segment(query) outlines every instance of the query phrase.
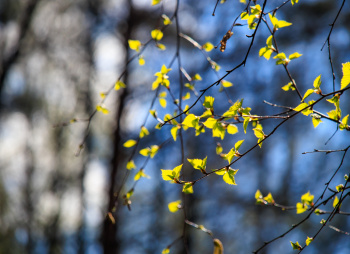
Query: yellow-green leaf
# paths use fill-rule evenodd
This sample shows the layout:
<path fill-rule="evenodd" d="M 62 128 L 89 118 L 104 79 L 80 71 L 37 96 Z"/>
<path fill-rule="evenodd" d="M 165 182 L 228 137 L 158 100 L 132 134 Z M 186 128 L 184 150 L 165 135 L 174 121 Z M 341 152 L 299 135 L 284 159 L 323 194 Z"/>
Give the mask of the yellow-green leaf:
<path fill-rule="evenodd" d="M 214 97 L 209 96 L 205 96 L 205 100 L 203 104 L 204 107 L 207 108 L 213 108 L 214 98 Z"/>
<path fill-rule="evenodd" d="M 295 88 L 292 82 L 289 82 L 288 84 L 282 87 L 282 88 L 284 91 L 295 90 Z"/>
<path fill-rule="evenodd" d="M 165 170 L 161 169 L 162 175 L 163 180 L 168 181 L 172 181 L 174 179 L 173 170 Z"/>
<path fill-rule="evenodd" d="M 136 169 L 136 166 L 133 160 L 129 160 L 131 161 L 128 161 L 126 167 L 128 170 L 135 169 Z"/>
<path fill-rule="evenodd" d="M 134 50 L 138 52 L 139 52 L 142 44 L 141 43 L 139 40 L 128 40 L 128 42 L 130 49 Z"/>
<path fill-rule="evenodd" d="M 123 145 L 123 146 L 128 148 L 133 146 L 136 145 L 137 141 L 135 140 L 129 139 L 131 140 L 126 141 Z"/>
<path fill-rule="evenodd" d="M 306 242 L 306 246 L 308 246 L 313 240 L 313 238 L 311 237 L 307 237 Z"/>
<path fill-rule="evenodd" d="M 169 254 L 170 253 L 170 249 L 168 248 L 166 248 L 162 250 L 162 254 Z"/>
<path fill-rule="evenodd" d="M 179 127 L 176 126 L 172 127 L 170 133 L 171 131 L 172 138 L 173 136 L 173 138 L 175 142 L 177 138 L 177 134 L 178 128 Z"/>
<path fill-rule="evenodd" d="M 336 195 L 333 202 L 333 207 L 336 208 L 336 206 L 337 206 L 339 202 L 339 199 Z"/>
<path fill-rule="evenodd" d="M 189 127 L 193 127 L 194 128 L 198 125 L 198 121 L 199 121 L 198 117 L 193 114 L 190 114 L 186 116 L 186 117 L 182 123 L 182 125 Z"/>
<path fill-rule="evenodd" d="M 142 125 L 139 135 L 139 137 L 142 138 L 150 134 L 149 133 L 149 132 L 147 128 L 143 126 Z"/>
<path fill-rule="evenodd" d="M 122 89 L 120 88 L 125 88 L 126 87 L 125 83 L 119 80 L 115 83 L 114 89 L 117 90 Z"/>
<path fill-rule="evenodd" d="M 181 201 L 182 200 L 176 200 L 178 201 L 171 202 L 168 204 L 168 208 L 170 212 L 174 213 L 178 211 L 180 207 Z"/>
<path fill-rule="evenodd" d="M 296 205 L 296 212 L 297 214 L 304 213 L 308 208 L 309 207 L 305 204 L 298 202 Z"/>
<path fill-rule="evenodd" d="M 298 242 L 298 241 L 294 243 L 290 241 L 291 245 L 293 248 L 293 250 L 301 250 L 301 248 L 302 248 Z"/>
<path fill-rule="evenodd" d="M 156 47 L 161 50 L 166 50 L 166 46 L 164 44 L 158 43 L 157 42 Z"/>
<path fill-rule="evenodd" d="M 275 203 L 275 202 L 271 193 L 268 194 L 268 195 L 263 198 L 267 203 L 271 204 Z"/>
<path fill-rule="evenodd" d="M 96 110 L 102 112 L 104 114 L 108 114 L 109 112 L 109 110 L 103 105 L 97 105 L 96 108 Z"/>
<path fill-rule="evenodd" d="M 314 89 L 308 89 L 305 93 L 302 100 L 303 101 L 309 96 L 313 93 L 314 93 Z"/>
<path fill-rule="evenodd" d="M 202 79 L 200 75 L 199 74 L 195 74 L 192 78 L 192 80 L 196 80 L 201 81 Z"/>
<path fill-rule="evenodd" d="M 160 105 L 164 108 L 166 107 L 167 103 L 166 99 L 162 98 L 160 98 L 159 101 Z"/>
<path fill-rule="evenodd" d="M 165 26 L 172 24 L 172 22 L 168 16 L 164 14 L 163 13 L 162 17 L 164 21 L 163 20 L 164 25 L 167 25 Z"/>
<path fill-rule="evenodd" d="M 236 185 L 235 179 L 234 176 L 238 171 L 238 169 L 234 170 L 236 169 L 228 169 L 226 173 L 223 175 L 223 179 L 227 184 L 232 185 Z"/>
<path fill-rule="evenodd" d="M 225 80 L 222 80 L 221 82 L 224 88 L 225 87 L 230 87 L 234 85 L 230 82 Z"/>
<path fill-rule="evenodd" d="M 340 123 L 339 128 L 340 130 L 344 130 L 344 129 L 348 128 L 348 122 L 349 114 L 347 115 L 341 120 L 341 125 Z"/>
<path fill-rule="evenodd" d="M 255 199 L 262 199 L 263 197 L 262 192 L 261 194 L 260 190 L 257 190 L 255 194 Z"/>
<path fill-rule="evenodd" d="M 322 121 L 320 118 L 312 118 L 312 122 L 315 129 Z"/>
<path fill-rule="evenodd" d="M 214 47 L 214 45 L 212 43 L 208 42 L 206 43 L 201 47 L 207 52 L 210 52 Z"/>
<path fill-rule="evenodd" d="M 138 61 L 139 61 L 139 65 L 142 66 L 145 64 L 145 58 L 144 60 L 143 56 L 139 56 Z"/>
<path fill-rule="evenodd" d="M 187 159 L 191 165 L 192 165 L 194 169 L 203 170 L 205 170 L 207 161 L 207 157 L 206 156 L 203 160 L 201 159 Z"/>
<path fill-rule="evenodd" d="M 156 5 L 160 3 L 162 0 L 152 0 L 152 5 Z"/>
<path fill-rule="evenodd" d="M 238 133 L 238 128 L 237 126 L 233 124 L 229 124 L 227 127 L 227 131 L 228 133 L 233 135 L 234 134 Z"/>
<path fill-rule="evenodd" d="M 100 96 L 103 100 L 106 96 L 106 93 L 102 92 L 100 92 Z"/>
<path fill-rule="evenodd" d="M 297 4 L 299 0 L 291 0 L 292 5 L 296 4 L 296 2 Z"/>
<path fill-rule="evenodd" d="M 298 58 L 303 55 L 301 54 L 300 54 L 297 52 L 294 53 L 290 55 L 289 54 L 289 58 L 290 60 Z"/>
<path fill-rule="evenodd" d="M 350 62 L 347 62 L 342 64 L 342 68 L 343 76 L 341 80 L 341 89 L 343 89 L 347 87 L 350 83 Z"/>
<path fill-rule="evenodd" d="M 183 186 L 182 192 L 184 192 L 186 194 L 192 194 L 193 192 L 193 184 L 191 183 L 185 183 Z"/>
<path fill-rule="evenodd" d="M 319 89 L 321 84 L 321 75 L 320 75 L 314 80 L 313 85 L 315 89 Z"/>
<path fill-rule="evenodd" d="M 151 36 L 154 40 L 158 41 L 162 39 L 163 35 L 163 32 L 162 31 L 158 29 L 155 29 L 151 31 Z"/>
<path fill-rule="evenodd" d="M 139 172 L 135 175 L 134 180 L 134 181 L 138 181 L 141 177 L 147 178 L 151 178 L 149 176 L 145 174 L 143 169 L 139 170 Z"/>

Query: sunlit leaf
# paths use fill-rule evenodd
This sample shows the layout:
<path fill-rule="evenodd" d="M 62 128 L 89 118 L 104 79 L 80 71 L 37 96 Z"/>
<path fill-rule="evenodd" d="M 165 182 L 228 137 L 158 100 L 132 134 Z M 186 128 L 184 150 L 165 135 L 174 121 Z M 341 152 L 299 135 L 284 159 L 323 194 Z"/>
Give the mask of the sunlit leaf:
<path fill-rule="evenodd" d="M 339 125 L 339 129 L 342 130 L 346 129 L 350 126 L 348 126 L 348 122 L 349 114 L 347 115 L 341 120 L 341 124 Z"/>
<path fill-rule="evenodd" d="M 185 183 L 183 186 L 182 192 L 184 192 L 186 194 L 192 194 L 193 192 L 193 184 L 191 183 Z"/>
<path fill-rule="evenodd" d="M 299 0 L 291 0 L 292 5 L 296 4 L 296 2 L 297 4 Z"/>
<path fill-rule="evenodd" d="M 128 42 L 130 49 L 134 50 L 138 52 L 139 52 L 142 44 L 141 43 L 139 40 L 128 40 Z"/>
<path fill-rule="evenodd" d="M 305 93 L 302 99 L 303 102 L 308 96 L 310 96 L 313 92 L 314 94 L 314 89 L 308 89 Z"/>
<path fill-rule="evenodd" d="M 109 114 L 109 110 L 103 105 L 97 105 L 96 108 L 96 110 L 102 112 L 104 114 Z"/>
<path fill-rule="evenodd" d="M 195 74 L 192 78 L 192 80 L 194 80 L 201 81 L 202 79 L 200 75 L 199 74 Z"/>
<path fill-rule="evenodd" d="M 120 88 L 125 88 L 126 87 L 125 83 L 119 80 L 115 83 L 114 89 L 117 90 L 122 89 Z"/>
<path fill-rule="evenodd" d="M 157 42 L 156 47 L 161 50 L 166 50 L 166 46 L 164 44 L 158 43 Z"/>
<path fill-rule="evenodd" d="M 321 75 L 320 75 L 314 80 L 313 85 L 315 89 L 319 89 L 321 84 Z"/>
<path fill-rule="evenodd" d="M 206 51 L 209 52 L 214 48 L 214 45 L 212 43 L 208 42 L 206 43 L 201 47 Z"/>
<path fill-rule="evenodd" d="M 149 132 L 147 128 L 143 126 L 142 125 L 139 135 L 139 137 L 142 138 L 150 134 L 149 133 Z"/>
<path fill-rule="evenodd" d="M 296 213 L 299 214 L 304 213 L 308 208 L 309 207 L 305 204 L 298 202 L 296 205 Z"/>
<path fill-rule="evenodd" d="M 171 131 L 172 138 L 173 136 L 173 138 L 175 142 L 177 138 L 177 134 L 178 128 L 179 127 L 176 126 L 172 127 L 170 133 Z"/>
<path fill-rule="evenodd" d="M 128 148 L 133 146 L 136 145 L 137 141 L 135 140 L 129 139 L 131 140 L 126 141 L 123 145 L 123 146 Z"/>
<path fill-rule="evenodd" d="M 336 195 L 334 198 L 333 205 L 333 206 L 335 209 L 338 204 L 340 200 L 339 199 Z M 340 209 L 340 206 L 339 207 Z"/>
<path fill-rule="evenodd" d="M 166 249 L 163 249 L 161 254 L 169 254 L 170 253 L 170 249 L 168 248 L 164 248 Z"/>
<path fill-rule="evenodd" d="M 160 105 L 164 108 L 166 107 L 167 103 L 166 99 L 162 98 L 160 98 L 159 101 Z"/>
<path fill-rule="evenodd" d="M 221 83 L 223 86 L 224 87 L 230 87 L 234 85 L 230 82 L 225 80 L 222 80 Z"/>
<path fill-rule="evenodd" d="M 271 193 L 268 194 L 268 195 L 263 198 L 267 203 L 271 204 L 275 203 L 275 202 Z"/>
<path fill-rule="evenodd" d="M 289 58 L 290 60 L 298 58 L 302 56 L 302 54 L 300 54 L 297 52 L 294 53 L 290 55 L 289 54 Z"/>
<path fill-rule="evenodd" d="M 215 99 L 213 98 L 215 97 L 209 96 L 205 96 L 205 99 L 203 105 L 205 108 L 213 108 L 213 104 Z"/>
<path fill-rule="evenodd" d="M 182 123 L 182 125 L 186 125 L 185 126 L 194 128 L 198 125 L 198 121 L 199 121 L 198 117 L 193 114 L 190 114 L 186 116 L 186 117 Z"/>
<path fill-rule="evenodd" d="M 289 82 L 288 84 L 282 87 L 282 88 L 284 91 L 295 90 L 295 88 L 292 82 Z"/>
<path fill-rule="evenodd" d="M 163 13 L 162 17 L 164 21 L 163 20 L 164 25 L 168 25 L 172 24 L 172 22 L 168 16 L 164 14 Z"/>
<path fill-rule="evenodd" d="M 180 207 L 181 201 L 182 200 L 176 200 L 178 201 L 171 202 L 168 204 L 168 208 L 170 212 L 174 213 L 178 211 Z"/>
<path fill-rule="evenodd" d="M 301 250 L 301 248 L 302 248 L 298 242 L 298 241 L 294 243 L 290 241 L 291 245 L 294 251 L 295 250 Z"/>
<path fill-rule="evenodd" d="M 228 133 L 233 135 L 234 134 L 238 133 L 238 128 L 237 126 L 233 124 L 229 124 L 227 127 L 227 131 Z"/>
<path fill-rule="evenodd" d="M 311 237 L 307 237 L 306 241 L 305 242 L 307 247 L 313 240 L 313 238 Z"/>
<path fill-rule="evenodd" d="M 136 169 L 136 166 L 133 160 L 129 160 L 131 161 L 128 161 L 126 167 L 128 170 L 135 169 Z"/>
<path fill-rule="evenodd" d="M 341 89 L 343 89 L 347 87 L 350 83 L 350 62 L 347 62 L 342 64 L 342 68 L 343 76 L 341 80 Z"/>
<path fill-rule="evenodd" d="M 162 31 L 158 29 L 155 29 L 151 31 L 151 36 L 154 40 L 158 41 L 162 39 L 163 35 L 163 32 Z"/>
<path fill-rule="evenodd" d="M 235 179 L 234 177 L 235 175 L 238 171 L 238 169 L 234 170 L 236 169 L 228 169 L 226 173 L 223 175 L 223 179 L 227 184 L 232 185 L 236 185 Z"/>

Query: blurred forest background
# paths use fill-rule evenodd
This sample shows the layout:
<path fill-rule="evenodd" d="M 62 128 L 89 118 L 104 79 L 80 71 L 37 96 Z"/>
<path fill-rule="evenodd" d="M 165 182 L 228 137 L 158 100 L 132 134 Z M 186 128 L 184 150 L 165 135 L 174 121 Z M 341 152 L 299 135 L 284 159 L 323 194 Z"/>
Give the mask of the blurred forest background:
<path fill-rule="evenodd" d="M 152 6 L 150 0 L 0 0 L 0 253 L 102 253 L 106 246 L 106 213 L 111 193 L 121 187 L 129 151 L 122 146 L 126 140 L 137 137 L 153 98 L 150 88 L 155 74 L 163 64 L 169 64 L 176 48 L 176 32 L 174 24 L 166 30 L 163 41 L 168 50 L 160 51 L 152 44 L 143 53 L 146 64 L 139 67 L 137 60 L 127 65 L 127 61 L 134 53 L 128 49 L 127 39 L 137 39 L 145 42 L 150 39 L 150 31 L 160 25 L 162 13 L 172 16 L 177 1 L 166 0 L 163 7 Z M 225 253 L 250 253 L 268 240 L 277 236 L 305 217 L 289 211 L 255 205 L 254 193 L 258 188 L 265 194 L 271 191 L 277 203 L 294 206 L 308 190 L 317 197 L 322 193 L 324 185 L 339 165 L 342 154 L 301 153 L 315 149 L 342 149 L 349 145 L 349 132 L 338 132 L 324 145 L 336 130 L 336 125 L 326 120 L 315 130 L 309 118 L 300 115 L 281 128 L 263 144 L 263 149 L 256 149 L 234 166 L 240 170 L 236 178 L 237 186 L 227 186 L 220 177 L 209 177 L 195 185 L 193 194 L 188 199 L 188 215 L 191 221 L 202 224 L 224 243 Z M 180 143 L 176 142 L 164 146 L 144 170 L 152 179 L 142 179 L 135 189 L 130 211 L 119 201 L 112 243 L 113 253 L 159 253 L 182 233 L 181 213 L 170 214 L 167 203 L 181 198 L 175 186 L 162 181 L 159 168 L 169 169 L 181 163 Z M 322 91 L 332 92 L 332 78 L 327 49 L 321 49 L 342 1 L 326 0 L 301 0 L 294 7 L 289 3 L 278 11 L 277 18 L 293 22 L 292 26 L 278 32 L 276 36 L 280 46 L 288 55 L 297 51 L 304 55 L 289 67 L 303 93 L 318 75 L 322 74 Z M 246 66 L 234 72 L 227 79 L 235 85 L 226 90 L 232 102 L 244 97 L 244 105 L 251 107 L 253 114 L 268 115 L 278 113 L 278 109 L 263 103 L 264 100 L 281 105 L 298 105 L 300 100 L 280 89 L 289 81 L 281 67 L 257 55 L 270 33 L 263 25 L 259 30 Z M 229 0 L 224 4 L 219 4 L 215 16 L 211 16 L 216 1 L 203 0 L 199 1 L 181 0 L 179 14 L 181 32 L 190 36 L 202 44 L 210 40 L 216 46 L 245 6 L 237 0 Z M 346 1 L 331 37 L 331 50 L 338 89 L 341 76 L 341 64 L 350 61 L 350 4 Z M 224 53 L 217 49 L 210 53 L 211 58 L 221 66 L 220 77 L 243 60 L 250 41 L 245 35 L 251 33 L 246 26 L 236 27 Z M 204 80 L 195 83 L 198 91 L 216 81 L 217 77 L 201 53 L 186 41 L 181 40 L 181 54 L 184 67 L 191 76 L 198 72 Z M 218 168 L 226 164 L 215 153 L 215 142 L 210 133 L 196 137 L 185 131 L 185 158 L 203 158 L 208 154 L 208 168 Z M 304 253 L 350 253 L 350 237 L 327 227 Z M 86 133 L 87 122 L 81 121 L 64 127 L 60 125 L 74 118 L 87 119 L 100 101 L 99 93 L 108 90 L 124 70 L 127 88 L 112 92 L 104 104 L 111 110 L 109 115 L 97 113 L 92 120 L 85 146 L 79 156 L 74 156 Z M 262 253 L 293 253 L 289 241 L 303 241 L 318 230 L 322 216 L 312 216 L 309 221 L 286 237 L 268 246 Z M 212 239 L 206 234 L 193 228 L 186 228 L 190 253 L 212 253 Z M 154 131 L 155 119 L 150 119 L 146 126 L 152 134 L 140 143 L 141 147 L 162 143 L 170 137 L 168 126 Z M 235 140 L 246 139 L 243 150 L 257 142 L 250 128 L 247 138 L 239 125 L 241 137 L 227 138 L 223 143 L 224 151 L 230 149 Z M 343 183 L 343 175 L 350 172 L 349 153 L 330 187 Z M 330 224 L 350 232 L 350 218 L 339 214 Z M 226 93 L 221 93 L 214 104 L 217 109 L 228 107 Z M 349 92 L 342 95 L 343 116 L 350 113 Z M 264 129 L 271 130 L 278 123 L 277 119 L 264 122 Z M 185 253 L 181 242 L 171 248 L 171 253 Z M 267 4 L 266 10 L 272 10 L 283 2 L 270 0 Z M 133 171 L 121 192 L 125 193 L 132 185 Z M 329 105 L 318 105 L 318 110 L 325 113 L 330 110 Z M 177 83 L 177 76 L 169 72 L 172 85 Z M 144 158 L 135 157 L 137 167 L 142 165 Z M 350 203 L 344 203 L 341 210 L 350 211 Z M 218 93 L 219 87 L 215 87 L 207 94 Z M 115 179 L 115 188 L 110 191 L 111 181 Z M 156 102 L 156 109 L 162 114 L 161 106 Z M 194 97 L 187 104 L 193 103 Z"/>

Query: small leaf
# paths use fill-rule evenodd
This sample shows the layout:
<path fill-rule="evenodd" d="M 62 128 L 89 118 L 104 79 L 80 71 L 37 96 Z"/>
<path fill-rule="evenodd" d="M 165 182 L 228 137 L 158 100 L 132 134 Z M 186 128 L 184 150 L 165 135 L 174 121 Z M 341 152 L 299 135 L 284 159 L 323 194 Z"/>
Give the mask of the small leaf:
<path fill-rule="evenodd" d="M 282 88 L 284 91 L 295 90 L 295 88 L 292 82 L 289 82 L 288 84 L 282 87 Z"/>
<path fill-rule="evenodd" d="M 315 89 L 319 89 L 322 81 L 321 80 L 321 75 L 320 75 L 314 80 L 313 85 Z"/>
<path fill-rule="evenodd" d="M 311 195 L 311 194 L 308 190 L 308 192 L 302 195 L 301 198 L 302 203 L 309 204 L 307 205 L 311 205 L 313 204 L 314 196 L 315 195 Z"/>
<path fill-rule="evenodd" d="M 157 48 L 164 51 L 165 49 L 166 51 L 166 46 L 164 44 L 158 43 L 156 45 Z"/>
<path fill-rule="evenodd" d="M 142 138 L 150 134 L 149 133 L 149 132 L 147 128 L 143 126 L 142 125 L 139 135 L 139 137 Z"/>
<path fill-rule="evenodd" d="M 291 0 L 292 5 L 296 4 L 296 2 L 297 4 L 299 0 Z"/>
<path fill-rule="evenodd" d="M 234 134 L 238 133 L 238 128 L 237 126 L 233 124 L 229 124 L 227 127 L 227 131 L 228 133 L 233 135 Z"/>
<path fill-rule="evenodd" d="M 191 183 L 186 183 L 183 185 L 183 188 L 182 192 L 184 192 L 186 194 L 192 194 L 193 192 L 193 184 Z"/>
<path fill-rule="evenodd" d="M 268 194 L 268 195 L 263 198 L 267 203 L 271 204 L 275 203 L 275 202 L 271 193 Z"/>
<path fill-rule="evenodd" d="M 151 31 L 151 36 L 154 40 L 158 41 L 162 39 L 163 35 L 163 32 L 162 31 L 158 29 L 155 29 Z"/>
<path fill-rule="evenodd" d="M 133 146 L 136 145 L 137 141 L 135 140 L 129 139 L 131 140 L 126 141 L 123 145 L 123 146 L 128 148 Z"/>
<path fill-rule="evenodd" d="M 161 254 L 169 254 L 170 253 L 170 249 L 168 248 L 164 248 L 166 249 L 163 249 Z"/>
<path fill-rule="evenodd" d="M 336 195 L 333 202 L 333 207 L 336 208 L 336 206 L 337 206 L 339 202 L 339 199 Z M 340 206 L 339 207 L 340 209 Z"/>
<path fill-rule="evenodd" d="M 312 118 L 312 122 L 315 129 L 322 121 L 320 118 Z"/>
<path fill-rule="evenodd" d="M 208 42 L 206 43 L 201 47 L 207 52 L 210 52 L 214 47 L 214 45 L 212 43 Z"/>
<path fill-rule="evenodd" d="M 234 85 L 230 82 L 225 80 L 222 80 L 221 82 L 224 88 L 225 87 L 230 87 Z"/>
<path fill-rule="evenodd" d="M 192 127 L 195 128 L 198 124 L 199 119 L 193 114 L 189 114 L 189 116 L 188 114 L 182 123 L 182 125 L 184 125 L 188 127 Z"/>
<path fill-rule="evenodd" d="M 341 80 L 341 89 L 343 89 L 347 87 L 350 83 L 350 62 L 347 62 L 342 64 L 342 68 L 343 76 Z"/>
<path fill-rule="evenodd" d="M 235 150 L 238 151 L 238 150 L 241 146 L 243 144 L 244 140 L 240 140 L 236 142 L 235 145 Z"/>
<path fill-rule="evenodd" d="M 174 177 L 173 172 L 173 170 L 165 170 L 161 169 L 162 175 L 163 180 L 168 181 L 173 181 Z"/>
<path fill-rule="evenodd" d="M 135 169 L 136 169 L 136 166 L 133 160 L 129 160 L 131 161 L 128 161 L 126 167 L 128 170 Z"/>
<path fill-rule="evenodd" d="M 297 214 L 304 213 L 308 208 L 309 207 L 305 204 L 298 202 L 296 205 L 296 212 Z"/>
<path fill-rule="evenodd" d="M 214 98 L 214 97 L 209 96 L 205 96 L 205 100 L 203 104 L 204 107 L 207 108 L 213 108 Z"/>
<path fill-rule="evenodd" d="M 223 149 L 220 143 L 217 143 L 216 150 L 216 154 L 218 154 L 222 153 Z"/>
<path fill-rule="evenodd" d="M 159 101 L 160 105 L 164 108 L 166 108 L 167 103 L 166 99 L 162 98 L 160 98 Z"/>
<path fill-rule="evenodd" d="M 97 105 L 96 108 L 96 110 L 102 112 L 104 114 L 109 114 L 109 110 L 107 108 L 106 109 L 104 105 Z"/>
<path fill-rule="evenodd" d="M 305 93 L 302 100 L 303 101 L 310 95 L 313 93 L 314 93 L 314 89 L 308 89 Z"/>
<path fill-rule="evenodd" d="M 195 74 L 192 78 L 192 80 L 196 80 L 201 81 L 202 79 L 200 75 L 199 74 Z"/>
<path fill-rule="evenodd" d="M 170 133 L 171 131 L 172 138 L 173 136 L 173 138 L 175 142 L 177 138 L 177 134 L 178 128 L 179 127 L 176 126 L 172 127 Z"/>
<path fill-rule="evenodd" d="M 180 207 L 181 201 L 182 200 L 176 200 L 178 201 L 171 202 L 168 204 L 168 208 L 170 212 L 174 213 L 178 211 Z"/>
<path fill-rule="evenodd" d="M 308 246 L 313 240 L 313 238 L 311 237 L 307 237 L 306 242 L 306 246 Z"/>
<path fill-rule="evenodd" d="M 142 44 L 141 43 L 139 40 L 128 40 L 128 42 L 130 49 L 134 50 L 138 52 L 139 52 Z"/>
<path fill-rule="evenodd" d="M 293 250 L 301 250 L 301 248 L 302 248 L 298 242 L 298 241 L 294 243 L 290 241 L 291 245 L 293 248 Z"/>
<path fill-rule="evenodd" d="M 262 199 L 263 197 L 262 192 L 261 194 L 260 190 L 257 190 L 255 194 L 255 199 Z"/>
<path fill-rule="evenodd" d="M 300 54 L 297 52 L 294 53 L 290 55 L 289 54 L 289 58 L 290 60 L 298 58 L 303 55 L 301 54 Z"/>
<path fill-rule="evenodd" d="M 142 66 L 145 64 L 145 59 L 141 56 L 139 56 L 138 61 L 139 61 L 139 65 Z"/>
<path fill-rule="evenodd" d="M 235 179 L 234 176 L 238 171 L 238 169 L 234 170 L 236 169 L 228 169 L 226 173 L 223 175 L 223 179 L 227 184 L 232 185 L 236 185 Z"/>
<path fill-rule="evenodd" d="M 124 88 L 127 86 L 124 84 L 125 83 L 119 80 L 115 83 L 114 89 L 117 90 L 122 89 L 120 88 Z"/>
<path fill-rule="evenodd" d="M 160 3 L 162 0 L 152 0 L 152 5 L 156 5 Z"/>
<path fill-rule="evenodd" d="M 164 25 L 167 25 L 165 26 L 172 24 L 172 22 L 168 16 L 164 14 L 163 13 L 162 17 L 164 21 L 163 20 Z"/>
<path fill-rule="evenodd" d="M 207 158 L 206 156 L 203 160 L 201 159 L 187 159 L 191 165 L 192 165 L 194 169 L 199 169 L 197 170 L 205 171 L 206 168 Z"/>

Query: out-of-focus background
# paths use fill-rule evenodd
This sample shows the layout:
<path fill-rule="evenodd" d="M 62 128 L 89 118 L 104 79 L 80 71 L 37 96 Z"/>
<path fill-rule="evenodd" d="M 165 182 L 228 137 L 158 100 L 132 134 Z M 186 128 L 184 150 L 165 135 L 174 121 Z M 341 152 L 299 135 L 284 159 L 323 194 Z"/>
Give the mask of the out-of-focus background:
<path fill-rule="evenodd" d="M 137 39 L 144 43 L 150 39 L 150 32 L 160 24 L 163 12 L 171 18 L 177 1 L 166 0 L 162 6 L 151 6 L 151 0 L 0 0 L 0 253 L 103 253 L 103 224 L 109 200 L 110 173 L 112 168 L 119 167 L 115 188 L 119 188 L 126 170 L 125 165 L 130 152 L 121 146 L 125 140 L 137 137 L 154 94 L 150 89 L 154 76 L 163 64 L 169 64 L 176 50 L 175 24 L 165 30 L 163 42 L 168 49 L 164 52 L 151 45 L 143 52 L 146 64 L 141 66 L 135 61 L 126 66 L 127 61 L 134 53 L 127 49 L 127 39 Z M 265 194 L 271 191 L 277 203 L 294 206 L 308 190 L 317 197 L 322 193 L 324 186 L 340 163 L 341 154 L 301 154 L 314 149 L 342 149 L 349 145 L 349 133 L 339 131 L 328 141 L 336 129 L 336 125 L 325 120 L 314 130 L 310 119 L 300 115 L 282 127 L 263 144 L 263 149 L 256 149 L 233 167 L 241 169 L 236 177 L 237 186 L 227 186 L 219 176 L 208 177 L 196 184 L 188 206 L 189 219 L 208 228 L 224 243 L 225 253 L 249 253 L 266 241 L 277 236 L 305 217 L 289 211 L 255 205 L 254 193 L 258 188 Z M 182 213 L 171 214 L 166 204 L 181 197 L 177 187 L 161 180 L 160 168 L 170 169 L 181 163 L 180 142 L 165 145 L 144 170 L 151 178 L 141 180 L 135 189 L 130 212 L 120 201 L 116 218 L 116 253 L 159 253 L 182 233 Z M 277 17 L 294 24 L 275 33 L 279 48 L 288 55 L 297 51 L 304 55 L 288 65 L 292 75 L 303 92 L 310 88 L 314 79 L 322 73 L 322 92 L 331 92 L 333 87 L 327 47 L 320 51 L 342 1 L 324 0 L 302 0 L 293 6 L 289 3 L 277 12 Z M 253 114 L 267 115 L 277 113 L 279 109 L 266 105 L 263 100 L 282 105 L 297 106 L 300 101 L 297 96 L 283 91 L 281 87 L 289 82 L 283 67 L 258 56 L 259 49 L 264 46 L 269 33 L 262 23 L 245 67 L 234 72 L 226 79 L 235 85 L 217 97 L 214 106 L 218 112 L 228 108 L 227 94 L 232 101 L 244 98 L 244 105 L 251 107 Z M 198 1 L 182 0 L 178 11 L 181 32 L 190 36 L 202 44 L 208 41 L 216 45 L 245 6 L 237 0 L 229 0 L 224 4 L 219 4 L 215 16 L 211 16 L 216 1 Z M 336 89 L 340 89 L 341 63 L 350 61 L 350 4 L 346 2 L 332 33 L 331 50 L 336 77 Z M 221 66 L 220 77 L 243 60 L 251 40 L 244 35 L 253 33 L 245 26 L 235 27 L 224 54 L 217 49 L 209 53 L 211 58 Z M 201 53 L 186 41 L 181 40 L 181 54 L 183 66 L 190 75 L 199 73 L 203 80 L 196 83 L 196 89 L 201 90 L 216 81 L 217 77 Z M 195 138 L 188 130 L 184 136 L 186 158 L 203 158 L 208 155 L 208 168 L 218 168 L 226 164 L 215 153 L 216 140 L 208 133 Z M 349 236 L 326 228 L 304 253 L 350 253 Z M 125 81 L 127 89 L 112 92 L 104 103 L 111 113 L 103 116 L 99 111 L 92 120 L 85 146 L 79 156 L 75 154 L 86 133 L 87 122 L 81 121 L 64 127 L 60 126 L 71 119 L 87 119 L 101 99 L 99 93 L 109 89 L 124 70 L 128 70 Z M 303 241 L 318 230 L 322 216 L 312 216 L 309 221 L 289 235 L 267 247 L 262 253 L 292 253 L 289 241 Z M 210 236 L 190 227 L 187 233 L 190 253 L 212 253 L 212 242 Z M 146 126 L 152 134 L 140 142 L 140 148 L 161 143 L 170 137 L 169 128 L 165 126 L 161 131 L 152 129 L 157 122 L 150 118 Z M 245 136 L 240 125 L 240 134 L 228 138 L 221 144 L 227 152 L 237 140 L 246 139 L 241 149 L 245 150 L 257 142 L 250 128 Z M 349 154 L 330 187 L 344 182 L 343 177 L 350 169 Z M 350 232 L 350 218 L 339 214 L 330 224 Z M 340 101 L 344 116 L 350 113 L 349 93 L 344 93 Z M 177 73 L 176 64 L 169 74 L 176 95 Z M 263 122 L 267 134 L 277 123 L 276 119 Z M 134 170 L 122 189 L 124 193 L 132 186 Z M 172 247 L 171 253 L 182 253 L 183 247 L 181 241 Z M 266 9 L 271 10 L 280 5 L 282 1 L 268 1 Z M 329 104 L 325 103 L 316 108 L 324 113 L 332 109 Z M 143 164 L 144 157 L 135 156 L 135 162 L 138 168 Z M 165 113 L 156 100 L 155 107 L 162 118 Z M 214 87 L 206 95 L 217 94 L 220 87 Z M 341 209 L 350 211 L 349 203 L 344 203 Z M 193 104 L 195 96 L 183 104 Z M 191 166 L 187 163 L 184 168 L 190 173 Z M 120 122 L 116 139 L 117 117 Z M 192 111 L 201 114 L 200 106 Z"/>

